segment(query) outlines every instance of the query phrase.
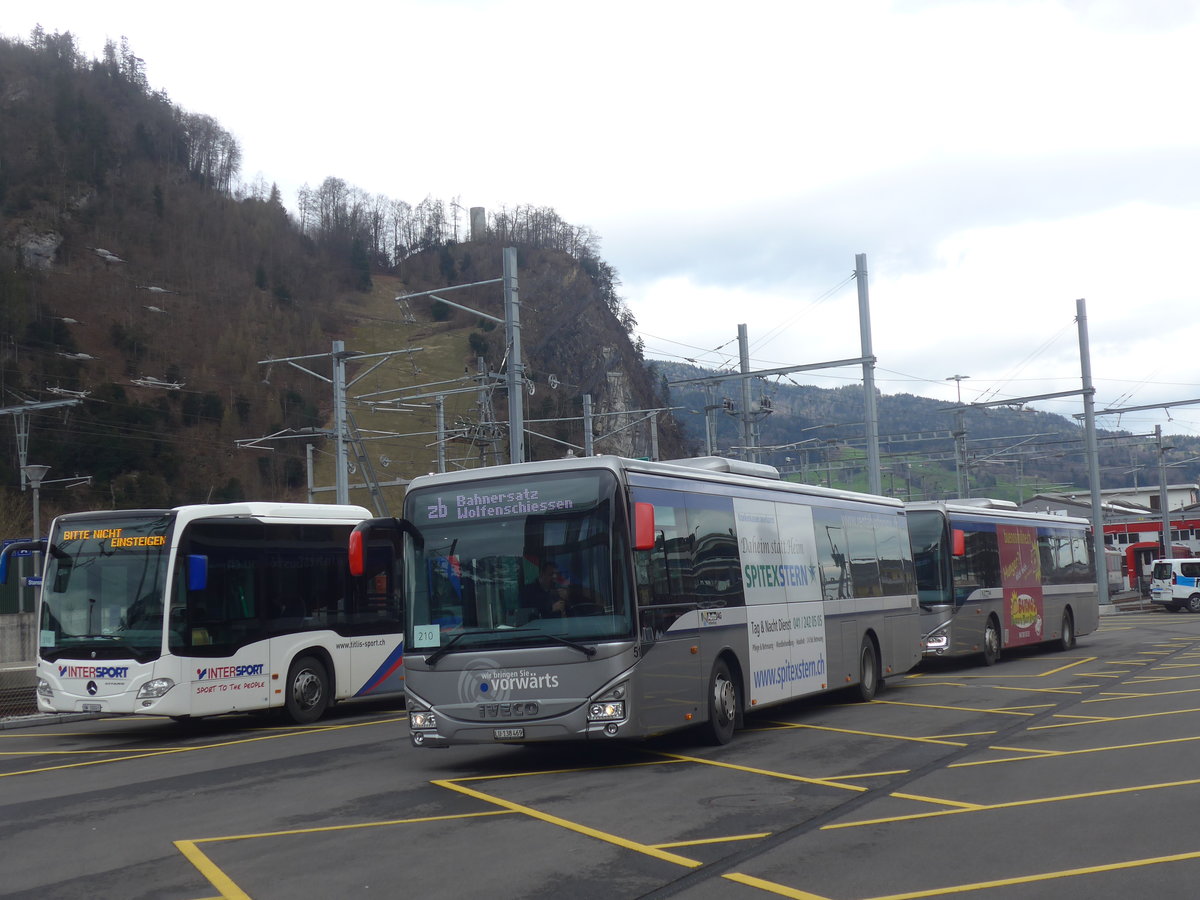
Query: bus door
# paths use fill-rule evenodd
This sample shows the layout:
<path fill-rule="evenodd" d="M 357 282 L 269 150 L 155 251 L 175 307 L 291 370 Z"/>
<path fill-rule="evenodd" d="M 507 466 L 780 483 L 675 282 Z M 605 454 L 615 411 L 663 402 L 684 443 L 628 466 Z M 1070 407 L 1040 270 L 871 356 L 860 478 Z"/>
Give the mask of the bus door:
<path fill-rule="evenodd" d="M 348 609 L 345 616 L 353 622 L 350 656 L 352 688 L 356 696 L 362 696 L 402 691 L 404 686 L 403 655 L 403 616 L 398 552 L 390 540 L 376 540 L 367 545 L 363 577 L 352 579 L 346 590 Z"/>
<path fill-rule="evenodd" d="M 642 489 L 634 492 L 635 501 L 652 503 L 654 510 L 654 541 L 653 548 L 635 551 L 639 654 L 635 684 L 635 712 L 640 730 L 650 733 L 676 728 L 698 716 L 703 695 L 702 655 L 699 651 L 699 636 L 692 561 L 692 542 L 684 496 L 675 492 Z"/>

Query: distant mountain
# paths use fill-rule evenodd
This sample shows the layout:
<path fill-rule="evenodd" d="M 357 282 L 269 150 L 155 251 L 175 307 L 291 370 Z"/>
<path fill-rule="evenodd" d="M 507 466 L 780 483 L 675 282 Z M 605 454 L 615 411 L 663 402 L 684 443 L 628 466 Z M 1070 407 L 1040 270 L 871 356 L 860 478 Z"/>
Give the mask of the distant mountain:
<path fill-rule="evenodd" d="M 863 490 L 867 489 L 863 390 L 860 384 L 828 389 L 755 378 L 751 395 L 752 417 L 758 423 L 760 460 L 797 474 L 806 481 Z M 1083 428 L 1075 419 L 1033 410 L 1001 407 L 964 410 L 962 417 L 971 493 L 1017 500 L 1056 486 L 1087 487 L 1088 480 Z M 883 491 L 893 495 L 922 500 L 957 495 L 954 433 L 958 427 L 957 404 L 904 394 L 877 395 Z M 741 380 L 693 365 L 652 362 L 688 439 L 704 447 L 706 406 L 712 408 L 718 453 L 739 455 L 743 445 Z M 1129 432 L 1099 430 L 1102 488 L 1155 484 L 1158 480 L 1158 454 L 1152 439 L 1131 437 Z M 1182 461 L 1168 469 L 1170 484 L 1200 480 L 1200 439 L 1171 435 L 1167 462 Z M 721 378 L 706 389 L 703 380 Z"/>

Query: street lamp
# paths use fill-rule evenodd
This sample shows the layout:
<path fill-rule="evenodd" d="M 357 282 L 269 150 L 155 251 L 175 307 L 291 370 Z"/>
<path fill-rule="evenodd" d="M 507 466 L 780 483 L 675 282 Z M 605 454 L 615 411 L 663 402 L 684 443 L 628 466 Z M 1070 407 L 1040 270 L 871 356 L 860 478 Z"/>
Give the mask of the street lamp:
<path fill-rule="evenodd" d="M 40 523 L 39 490 L 41 484 L 50 467 L 43 465 L 25 465 L 21 467 L 21 471 L 30 484 L 32 491 L 33 531 L 33 537 L 35 541 L 40 539 Z"/>
<path fill-rule="evenodd" d="M 20 467 L 22 473 L 32 488 L 33 538 L 35 542 L 40 540 L 40 523 L 39 490 L 41 484 L 50 467 L 43 465 L 25 465 Z M 41 561 L 38 552 L 34 551 L 33 559 L 34 569 L 34 575 L 40 574 L 41 570 L 40 565 Z M 34 591 L 34 603 L 36 604 L 38 593 Z"/>

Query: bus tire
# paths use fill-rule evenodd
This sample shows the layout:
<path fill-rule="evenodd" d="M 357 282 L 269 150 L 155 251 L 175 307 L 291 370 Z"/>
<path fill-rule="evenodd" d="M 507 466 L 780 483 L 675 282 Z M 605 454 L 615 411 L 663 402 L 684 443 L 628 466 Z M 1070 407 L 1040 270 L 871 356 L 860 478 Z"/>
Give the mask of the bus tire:
<path fill-rule="evenodd" d="M 286 687 L 285 704 L 286 712 L 295 724 L 311 724 L 322 717 L 329 705 L 330 693 L 329 679 L 324 665 L 313 656 L 303 656 L 294 661 L 289 671 Z"/>
<path fill-rule="evenodd" d="M 1064 609 L 1061 630 L 1059 645 L 1061 650 L 1068 651 L 1074 648 L 1076 643 L 1076 636 L 1074 628 L 1073 617 L 1070 608 Z"/>
<path fill-rule="evenodd" d="M 859 698 L 864 702 L 869 702 L 874 699 L 880 687 L 880 668 L 878 656 L 874 644 L 870 636 L 864 636 L 860 650 L 858 693 Z"/>
<path fill-rule="evenodd" d="M 715 662 L 710 678 L 708 693 L 708 734 L 713 744 L 722 745 L 728 743 L 732 738 L 736 727 L 739 701 L 739 690 L 726 661 L 722 657 Z"/>
<path fill-rule="evenodd" d="M 986 622 L 983 640 L 983 663 L 988 667 L 999 661 L 1002 649 L 1000 632 L 998 623 L 994 616 L 990 616 Z"/>
<path fill-rule="evenodd" d="M 1190 595 L 1186 603 L 1187 610 L 1191 613 L 1200 613 L 1200 593 Z"/>

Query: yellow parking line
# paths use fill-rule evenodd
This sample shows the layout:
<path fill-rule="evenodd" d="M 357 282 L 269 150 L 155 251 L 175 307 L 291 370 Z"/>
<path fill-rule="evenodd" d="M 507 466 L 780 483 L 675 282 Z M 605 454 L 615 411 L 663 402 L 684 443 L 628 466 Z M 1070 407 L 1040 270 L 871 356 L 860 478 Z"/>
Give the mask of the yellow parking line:
<path fill-rule="evenodd" d="M 836 728 L 829 726 L 821 726 L 805 723 L 795 723 L 779 722 L 775 724 L 784 729 L 803 729 L 859 736 L 911 742 L 936 744 L 961 747 L 966 745 L 962 743 L 936 738 L 912 736 L 872 732 L 850 729 Z"/>
<path fill-rule="evenodd" d="M 1200 850 L 1192 852 L 1106 864 L 980 882 L 874 897 L 869 900 L 912 900 L 1008 886 L 1028 884 L 1059 879 L 1117 871 L 1162 864 L 1200 859 Z"/>
<path fill-rule="evenodd" d="M 668 758 L 737 771 L 804 783 L 836 788 L 856 792 L 866 792 L 867 788 L 831 779 L 813 778 L 775 771 L 745 766 L 729 763 L 677 754 L 662 753 L 661 755 Z"/>
<path fill-rule="evenodd" d="M 519 804 L 459 784 L 452 780 L 435 780 L 431 783 L 475 798 L 562 828 L 674 864 L 691 868 L 697 868 L 703 865 L 701 862 L 662 850 L 586 826 Z"/>
<path fill-rule="evenodd" d="M 1200 736 L 1185 737 L 1107 746 L 1055 751 L 1043 750 L 1026 750 L 1022 748 L 992 747 L 988 749 L 1034 754 L 1020 757 L 1014 757 L 953 763 L 946 768 L 954 768 L 987 765 L 1008 762 L 1016 762 L 1054 757 L 1061 757 L 1135 749 L 1143 749 L 1151 747 L 1194 742 L 1200 740 Z"/>
<path fill-rule="evenodd" d="M 1075 666 L 1094 661 L 1099 657 L 1088 657 L 1066 665 L 1041 673 L 1038 677 L 1045 677 L 1059 673 Z"/>
<path fill-rule="evenodd" d="M 381 724 L 387 724 L 407 720 L 406 716 L 398 718 L 355 723 L 317 728 L 306 728 L 302 730 L 290 730 L 227 741 L 161 750 L 152 750 L 103 759 L 82 761 L 9 772 L 0 772 L 0 778 L 21 775 L 36 774 L 154 757 L 182 753 L 214 749 L 288 737 L 299 736 L 332 730 L 345 729 Z"/>
<path fill-rule="evenodd" d="M 1005 715 L 1031 716 L 1035 713 L 1017 711 L 1011 711 L 1004 709 L 985 709 L 966 707 L 915 703 L 895 701 L 878 700 L 874 703 L 905 707 L 951 711 L 959 711 L 975 713 L 983 713 Z M 1053 705 L 1047 705 L 1048 708 Z"/>
<path fill-rule="evenodd" d="M 981 805 L 977 808 L 963 809 L 952 809 L 830 824 L 822 826 L 820 830 L 836 830 L 875 825 L 888 824 L 969 813 L 976 813 L 1041 805 L 1051 803 L 1102 797 L 1162 789 L 1200 785 L 1200 778 L 1172 782 L 1140 785 L 1049 797 L 1033 798 L 995 804 Z"/>
<path fill-rule="evenodd" d="M 758 878 L 741 873 L 727 873 L 722 876 L 723 878 L 794 900 L 828 900 L 828 898 L 784 886 L 777 883 Z"/>
<path fill-rule="evenodd" d="M 249 896 L 201 851 L 196 847 L 194 841 L 175 841 L 174 844 L 180 851 L 220 893 L 222 900 L 252 900 Z"/>
<path fill-rule="evenodd" d="M 1046 730 L 1084 725 L 1134 721 L 1135 720 L 1180 715 L 1200 712 L 1200 709 L 1192 708 L 1192 709 L 1158 712 L 1124 716 L 1098 717 L 1069 722 L 1044 725 L 1030 726 L 1029 731 Z M 1055 718 L 1062 718 L 1065 716 L 1055 716 Z"/>
<path fill-rule="evenodd" d="M 941 798 L 936 798 L 920 795 L 894 792 L 889 795 L 898 799 L 903 799 L 962 809 L 968 809 L 977 810 L 983 808 L 981 805 L 977 804 L 962 802 Z"/>
<path fill-rule="evenodd" d="M 770 836 L 771 832 L 737 835 L 687 841 L 661 843 L 650 845 L 658 849 L 685 847 L 749 840 L 762 839 Z"/>
<path fill-rule="evenodd" d="M 494 810 L 477 813 L 452 814 L 375 822 L 330 826 L 318 826 L 296 829 L 175 841 L 173 843 L 180 851 L 220 893 L 221 900 L 250 900 L 249 896 L 205 854 L 199 849 L 198 844 L 224 842 L 372 828 L 512 814 L 507 810 Z"/>

